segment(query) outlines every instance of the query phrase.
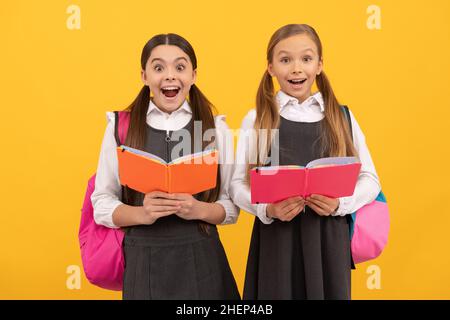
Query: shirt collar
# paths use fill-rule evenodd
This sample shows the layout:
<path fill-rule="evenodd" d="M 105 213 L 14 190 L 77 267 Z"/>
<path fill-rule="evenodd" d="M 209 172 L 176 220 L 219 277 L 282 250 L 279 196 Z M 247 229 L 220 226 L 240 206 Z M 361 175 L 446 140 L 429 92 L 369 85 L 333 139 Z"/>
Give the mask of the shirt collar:
<path fill-rule="evenodd" d="M 175 111 L 174 110 L 173 114 L 181 112 L 185 112 L 190 113 L 192 114 L 192 110 L 187 100 L 184 100 L 183 104 Z M 148 115 L 153 112 L 158 112 L 162 114 L 166 114 L 168 113 L 163 111 L 155 105 L 151 99 L 150 98 L 149 108 L 148 106 L 147 115 Z"/>
<path fill-rule="evenodd" d="M 280 107 L 280 111 L 286 106 L 291 104 L 294 105 L 296 104 L 302 106 L 308 106 L 316 104 L 317 105 L 318 104 L 321 112 L 324 112 L 324 103 L 323 98 L 320 92 L 318 92 L 312 95 L 304 101 L 301 103 L 299 103 L 298 99 L 287 94 L 280 90 L 276 95 L 276 99 Z"/>

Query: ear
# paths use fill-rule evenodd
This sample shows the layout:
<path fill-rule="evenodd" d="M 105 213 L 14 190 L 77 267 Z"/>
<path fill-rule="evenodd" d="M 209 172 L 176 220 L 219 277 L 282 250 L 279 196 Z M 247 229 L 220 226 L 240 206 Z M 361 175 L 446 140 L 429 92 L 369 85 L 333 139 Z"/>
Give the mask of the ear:
<path fill-rule="evenodd" d="M 271 76 L 273 77 L 274 76 L 273 71 L 273 65 L 270 63 L 269 62 L 267 69 L 267 71 L 270 75 Z"/>
<path fill-rule="evenodd" d="M 147 85 L 148 85 L 147 81 L 147 77 L 145 71 L 146 70 L 141 70 L 141 78 L 144 84 Z"/>
<path fill-rule="evenodd" d="M 317 75 L 320 75 L 323 70 L 323 58 L 321 58 L 319 62 Z"/>
<path fill-rule="evenodd" d="M 195 84 L 197 76 L 197 70 L 196 69 L 194 70 L 193 71 L 192 85 Z"/>

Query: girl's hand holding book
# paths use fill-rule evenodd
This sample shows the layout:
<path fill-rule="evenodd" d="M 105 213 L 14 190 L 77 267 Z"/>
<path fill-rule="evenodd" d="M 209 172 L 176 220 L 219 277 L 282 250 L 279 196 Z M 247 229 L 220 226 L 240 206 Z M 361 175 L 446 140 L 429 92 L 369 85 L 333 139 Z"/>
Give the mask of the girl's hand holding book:
<path fill-rule="evenodd" d="M 144 213 L 141 219 L 141 224 L 153 224 L 158 218 L 176 213 L 181 209 L 180 201 L 175 199 L 173 195 L 171 194 L 159 191 L 154 191 L 149 193 L 145 194 L 143 205 Z"/>
<path fill-rule="evenodd" d="M 329 216 L 337 210 L 339 206 L 339 199 L 337 198 L 330 198 L 325 196 L 319 195 L 314 195 L 314 194 L 309 197 L 306 198 L 306 203 L 304 203 L 308 206 L 318 214 L 322 216 Z"/>
<path fill-rule="evenodd" d="M 195 198 L 190 194 L 186 193 L 173 193 L 172 195 L 175 199 L 179 201 L 181 209 L 175 214 L 183 219 L 188 220 L 201 220 L 208 223 L 213 224 L 218 224 L 222 223 L 225 218 L 226 214 L 224 207 L 221 204 L 212 202 L 212 203 L 200 201 Z"/>
<path fill-rule="evenodd" d="M 180 208 L 176 214 L 181 218 L 187 220 L 204 220 L 205 217 L 204 214 L 206 212 L 205 203 L 194 198 L 191 194 L 183 193 L 175 193 L 171 195 L 180 203 Z"/>
<path fill-rule="evenodd" d="M 305 205 L 305 201 L 302 197 L 296 196 L 297 197 L 292 197 L 282 201 L 275 203 L 267 205 L 266 213 L 269 218 L 276 218 L 282 221 L 290 221 L 302 211 Z"/>

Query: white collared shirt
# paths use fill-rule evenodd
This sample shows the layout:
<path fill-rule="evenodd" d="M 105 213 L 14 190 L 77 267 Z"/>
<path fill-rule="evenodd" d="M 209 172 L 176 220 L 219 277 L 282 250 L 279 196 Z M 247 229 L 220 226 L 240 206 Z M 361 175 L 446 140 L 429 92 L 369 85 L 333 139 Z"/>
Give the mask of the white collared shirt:
<path fill-rule="evenodd" d="M 350 112 L 352 126 L 353 142 L 362 165 L 353 196 L 347 197 L 339 198 L 340 202 L 338 210 L 333 215 L 343 216 L 354 212 L 363 206 L 373 201 L 381 190 L 379 180 L 371 157 L 365 141 L 365 137 L 351 111 Z M 230 194 L 235 204 L 244 210 L 257 216 L 263 223 L 268 224 L 274 220 L 267 217 L 266 212 L 267 204 L 251 204 L 250 188 L 246 182 L 246 172 L 249 153 L 255 150 L 249 150 L 248 140 L 245 131 L 254 129 L 254 124 L 256 117 L 256 110 L 252 109 L 247 113 L 242 122 L 236 154 L 235 169 L 230 188 Z M 280 116 L 290 121 L 303 122 L 318 122 L 324 118 L 324 112 L 325 108 L 323 98 L 320 91 L 311 96 L 301 103 L 295 98 L 290 96 L 280 90 L 275 97 L 279 107 Z"/>
<path fill-rule="evenodd" d="M 96 223 L 112 228 L 119 228 L 112 222 L 112 215 L 117 206 L 124 203 L 121 200 L 121 187 L 118 172 L 118 163 L 116 151 L 116 141 L 114 135 L 114 130 L 115 120 L 113 112 L 107 112 L 107 125 L 101 148 L 95 183 L 95 189 L 91 196 L 91 199 L 94 210 L 94 219 Z M 229 135 L 228 127 L 225 121 L 225 116 L 221 115 L 215 117 L 217 148 L 219 151 L 219 156 L 221 183 L 219 196 L 216 202 L 220 204 L 224 207 L 226 214 L 224 221 L 220 224 L 228 224 L 235 223 L 239 214 L 239 210 L 230 199 L 228 191 L 234 168 L 234 150 L 232 142 L 234 140 Z M 192 117 L 192 111 L 187 101 L 184 102 L 180 108 L 170 114 L 162 111 L 151 100 L 147 114 L 147 124 L 156 129 L 162 130 L 173 131 L 178 130 L 186 126 Z"/>

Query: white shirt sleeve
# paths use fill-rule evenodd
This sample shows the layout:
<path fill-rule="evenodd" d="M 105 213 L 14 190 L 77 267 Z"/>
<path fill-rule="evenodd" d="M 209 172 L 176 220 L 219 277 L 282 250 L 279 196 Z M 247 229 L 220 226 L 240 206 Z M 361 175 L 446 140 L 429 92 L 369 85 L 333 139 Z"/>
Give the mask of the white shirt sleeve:
<path fill-rule="evenodd" d="M 221 225 L 236 223 L 239 215 L 239 209 L 232 201 L 229 193 L 230 185 L 234 170 L 234 139 L 233 135 L 225 121 L 225 116 L 216 116 L 215 119 L 216 133 L 217 145 L 219 152 L 219 159 L 221 183 L 219 196 L 216 202 L 222 205 L 227 215 Z"/>
<path fill-rule="evenodd" d="M 376 199 L 381 189 L 379 179 L 376 172 L 375 167 L 366 144 L 365 137 L 360 127 L 350 110 L 350 115 L 352 126 L 353 141 L 362 165 L 353 196 L 339 198 L 340 202 L 338 210 L 333 215 L 338 216 L 342 216 L 353 213 L 365 205 L 370 203 Z"/>
<path fill-rule="evenodd" d="M 249 155 L 257 151 L 255 150 L 250 150 L 252 147 L 249 141 L 251 133 L 254 127 L 254 123 L 256 116 L 256 111 L 253 109 L 244 117 L 239 134 L 237 149 L 236 160 L 234 173 L 231 181 L 230 194 L 235 204 L 242 209 L 258 217 L 263 223 L 268 224 L 273 222 L 272 218 L 267 217 L 266 212 L 267 204 L 251 204 L 251 195 L 250 188 L 246 180 L 247 169 L 247 165 L 249 161 Z"/>
<path fill-rule="evenodd" d="M 94 219 L 97 224 L 112 228 L 120 228 L 112 222 L 112 215 L 117 206 L 121 205 L 121 187 L 118 172 L 118 161 L 116 151 L 116 141 L 114 135 L 115 118 L 113 112 L 107 112 L 107 121 L 108 121 L 102 143 L 95 181 L 95 189 L 91 196 L 91 200 L 94 211 Z"/>

